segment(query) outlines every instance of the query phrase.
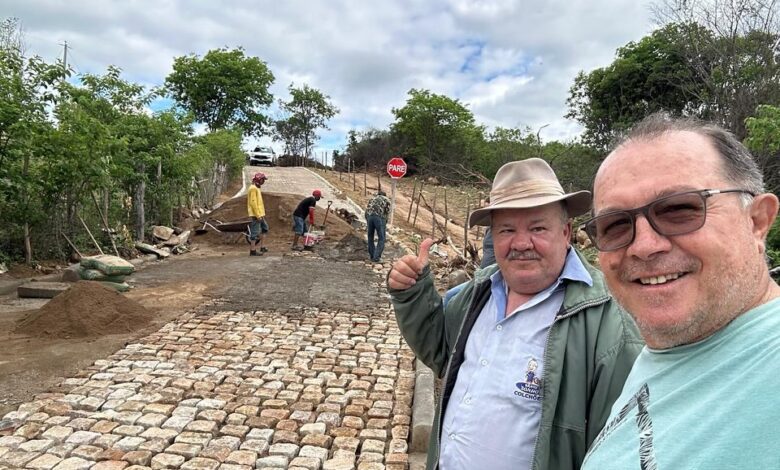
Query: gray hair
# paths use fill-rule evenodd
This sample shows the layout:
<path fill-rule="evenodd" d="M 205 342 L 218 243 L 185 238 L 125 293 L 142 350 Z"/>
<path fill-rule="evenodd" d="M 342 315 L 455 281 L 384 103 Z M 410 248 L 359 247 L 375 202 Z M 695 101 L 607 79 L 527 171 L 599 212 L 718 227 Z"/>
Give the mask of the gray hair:
<path fill-rule="evenodd" d="M 732 133 L 713 123 L 703 121 L 693 118 L 673 118 L 666 113 L 660 112 L 650 115 L 632 127 L 630 131 L 617 142 L 615 149 L 631 141 L 652 140 L 671 132 L 691 132 L 699 135 L 709 140 L 713 145 L 721 159 L 722 165 L 722 175 L 724 179 L 739 189 L 744 189 L 757 195 L 765 192 L 763 175 L 751 153 Z M 750 195 L 745 194 L 743 198 L 743 206 L 748 204 L 753 200 Z"/>

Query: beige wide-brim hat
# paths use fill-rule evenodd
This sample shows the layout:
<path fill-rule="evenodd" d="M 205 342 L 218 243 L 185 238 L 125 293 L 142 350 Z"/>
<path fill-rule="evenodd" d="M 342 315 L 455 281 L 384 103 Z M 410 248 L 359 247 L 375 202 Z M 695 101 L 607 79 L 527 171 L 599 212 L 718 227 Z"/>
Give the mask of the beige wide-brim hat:
<path fill-rule="evenodd" d="M 475 210 L 470 214 L 469 221 L 470 226 L 480 225 L 488 227 L 491 223 L 491 212 L 500 209 L 523 209 L 541 206 L 559 201 L 565 201 L 569 217 L 574 217 L 585 213 L 590 210 L 592 200 L 590 192 L 584 190 L 571 193 L 565 193 L 554 172 L 547 162 L 537 157 L 524 160 L 511 162 L 504 165 L 498 170 L 494 179 L 490 194 L 490 201 L 489 206 Z"/>

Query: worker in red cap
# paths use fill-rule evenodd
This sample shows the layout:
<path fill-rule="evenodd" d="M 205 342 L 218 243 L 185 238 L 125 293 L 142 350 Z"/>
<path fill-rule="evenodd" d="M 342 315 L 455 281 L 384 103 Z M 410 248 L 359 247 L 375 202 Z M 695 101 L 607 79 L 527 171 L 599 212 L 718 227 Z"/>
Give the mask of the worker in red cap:
<path fill-rule="evenodd" d="M 320 200 L 322 196 L 322 192 L 318 189 L 313 191 L 311 196 L 304 198 L 298 205 L 293 214 L 293 224 L 294 238 L 292 246 L 292 250 L 297 251 L 301 251 L 305 248 L 298 244 L 299 239 L 308 231 L 309 226 L 313 225 L 314 219 L 314 213 L 316 202 Z M 308 216 L 308 226 L 305 220 Z"/>
<path fill-rule="evenodd" d="M 249 226 L 250 256 L 260 256 L 268 250 L 263 244 L 264 235 L 269 231 L 269 227 L 265 219 L 265 210 L 262 195 L 260 188 L 268 178 L 264 173 L 258 172 L 253 176 L 252 183 L 248 190 L 247 197 L 247 206 L 248 214 L 252 221 Z M 256 250 L 259 244 L 259 252 Z"/>

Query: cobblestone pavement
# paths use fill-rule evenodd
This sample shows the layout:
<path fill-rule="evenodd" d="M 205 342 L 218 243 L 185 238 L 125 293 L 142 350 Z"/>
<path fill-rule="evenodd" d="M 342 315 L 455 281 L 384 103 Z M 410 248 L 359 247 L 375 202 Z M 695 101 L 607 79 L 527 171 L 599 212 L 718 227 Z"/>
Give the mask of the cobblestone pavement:
<path fill-rule="evenodd" d="M 301 313 L 266 311 L 224 311 L 215 313 L 204 309 L 191 312 L 64 381 L 64 393 L 39 395 L 2 418 L 19 426 L 0 438 L 0 468 L 54 469 L 58 470 L 159 469 L 164 468 L 242 470 L 255 468 L 392 470 L 409 468 L 408 442 L 414 381 L 413 354 L 402 340 L 389 305 L 377 294 L 377 308 L 361 312 L 307 308 Z"/>

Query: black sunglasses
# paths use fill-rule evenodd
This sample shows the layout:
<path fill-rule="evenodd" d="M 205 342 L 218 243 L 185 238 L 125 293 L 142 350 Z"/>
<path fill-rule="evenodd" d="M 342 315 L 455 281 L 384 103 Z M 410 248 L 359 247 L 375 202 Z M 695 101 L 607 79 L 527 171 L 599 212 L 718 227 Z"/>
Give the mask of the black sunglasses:
<path fill-rule="evenodd" d="M 668 236 L 682 235 L 693 232 L 701 228 L 704 224 L 706 219 L 707 199 L 717 194 L 732 193 L 744 193 L 756 196 L 753 192 L 741 189 L 730 189 L 722 190 L 707 189 L 677 193 L 660 198 L 644 206 L 635 209 L 614 211 L 594 217 L 584 224 L 584 229 L 597 250 L 605 252 L 618 250 L 630 245 L 634 240 L 636 233 L 636 217 L 640 214 L 644 215 L 651 226 L 659 235 Z"/>

